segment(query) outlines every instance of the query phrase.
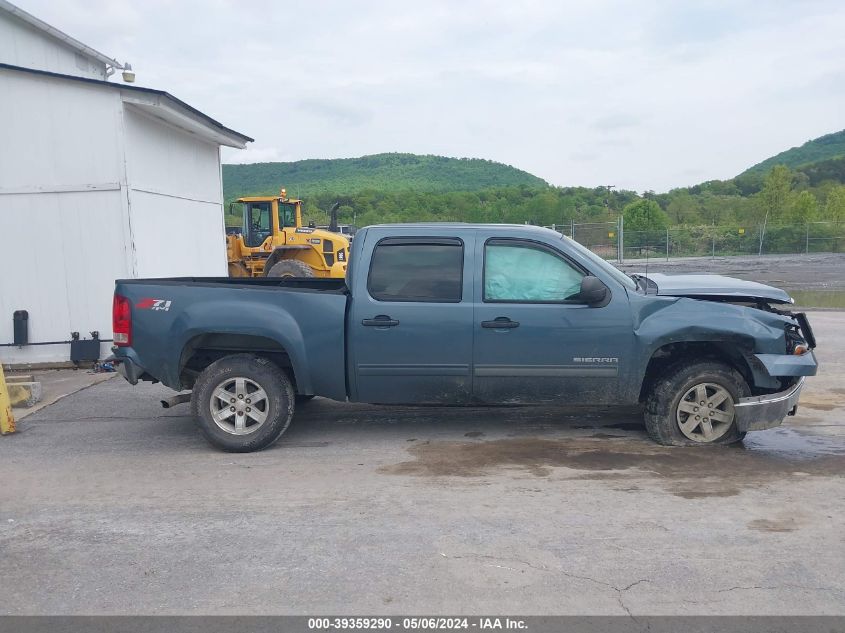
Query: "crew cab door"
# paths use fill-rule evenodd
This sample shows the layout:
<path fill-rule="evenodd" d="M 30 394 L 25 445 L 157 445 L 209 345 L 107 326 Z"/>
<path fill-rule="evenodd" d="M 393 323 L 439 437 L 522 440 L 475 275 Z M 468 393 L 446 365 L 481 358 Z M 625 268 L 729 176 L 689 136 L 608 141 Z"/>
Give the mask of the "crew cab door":
<path fill-rule="evenodd" d="M 474 330 L 474 397 L 483 403 L 558 402 L 577 404 L 611 403 L 620 401 L 620 375 L 629 366 L 632 341 L 631 316 L 626 291 L 617 287 L 604 307 L 589 307 L 578 300 L 581 279 L 591 271 L 545 242 L 480 235 L 477 239 Z"/>
<path fill-rule="evenodd" d="M 353 260 L 353 277 L 354 291 L 347 329 L 350 351 L 350 392 L 354 400 L 375 403 L 467 403 L 471 397 L 471 371 L 473 335 L 472 274 L 473 238 L 415 236 L 378 238 L 367 233 L 360 260 Z"/>

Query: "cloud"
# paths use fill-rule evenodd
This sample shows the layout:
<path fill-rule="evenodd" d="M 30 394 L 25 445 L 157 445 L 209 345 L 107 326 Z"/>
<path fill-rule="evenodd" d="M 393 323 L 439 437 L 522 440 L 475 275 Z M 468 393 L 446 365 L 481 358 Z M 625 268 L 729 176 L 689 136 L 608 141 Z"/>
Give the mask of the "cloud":
<path fill-rule="evenodd" d="M 644 119 L 640 116 L 627 113 L 616 113 L 600 117 L 593 122 L 593 127 L 599 130 L 610 131 L 626 128 L 636 127 L 640 125 Z"/>
<path fill-rule="evenodd" d="M 330 123 L 346 127 L 362 125 L 372 119 L 373 113 L 369 110 L 344 104 L 337 101 L 337 97 L 330 95 L 325 95 L 321 101 L 316 98 L 300 100 L 297 104 L 298 109 L 307 114 L 326 120 Z"/>
<path fill-rule="evenodd" d="M 598 0 L 586 3 L 527 0 L 517 3 L 434 0 L 424 3 L 249 0 L 151 0 L 141 3 L 131 0 L 16 0 L 24 9 L 108 55 L 132 62 L 139 84 L 166 90 L 231 127 L 257 139 L 254 147 L 242 152 L 224 152 L 225 161 L 276 160 L 356 156 L 390 150 L 488 158 L 517 166 L 558 185 L 597 185 L 611 181 L 621 188 L 663 190 L 701 180 L 730 177 L 771 154 L 843 127 L 841 77 L 845 48 L 845 3 L 834 1 L 750 3 L 725 0 Z"/>
<path fill-rule="evenodd" d="M 277 147 L 264 147 L 256 145 L 248 145 L 246 149 L 242 150 L 233 150 L 228 148 L 224 148 L 224 162 L 238 164 L 272 162 L 282 162 L 291 158 L 284 158 Z"/>

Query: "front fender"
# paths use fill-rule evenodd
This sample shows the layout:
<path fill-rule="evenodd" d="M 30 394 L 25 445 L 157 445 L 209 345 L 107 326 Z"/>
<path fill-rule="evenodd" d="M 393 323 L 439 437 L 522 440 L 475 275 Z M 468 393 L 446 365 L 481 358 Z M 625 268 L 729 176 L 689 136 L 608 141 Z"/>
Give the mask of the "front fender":
<path fill-rule="evenodd" d="M 651 359 L 660 348 L 673 343 L 701 343 L 716 344 L 734 357 L 743 359 L 754 377 L 764 384 L 766 377 L 758 373 L 755 358 L 775 356 L 783 357 L 786 348 L 785 335 L 785 325 L 793 321 L 786 316 L 753 308 L 727 303 L 686 298 L 652 296 L 632 296 L 631 306 L 634 311 L 634 333 L 640 353 L 638 364 L 641 380 L 645 379 L 646 370 Z"/>

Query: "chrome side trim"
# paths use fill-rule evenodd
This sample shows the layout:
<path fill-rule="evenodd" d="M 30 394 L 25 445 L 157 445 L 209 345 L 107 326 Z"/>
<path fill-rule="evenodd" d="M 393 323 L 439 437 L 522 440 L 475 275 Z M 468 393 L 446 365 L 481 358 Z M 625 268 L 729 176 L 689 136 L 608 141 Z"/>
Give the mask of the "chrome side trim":
<path fill-rule="evenodd" d="M 474 372 L 475 377 L 611 377 L 617 377 L 619 368 L 615 366 L 601 366 L 577 365 L 573 366 L 557 365 L 475 365 Z"/>

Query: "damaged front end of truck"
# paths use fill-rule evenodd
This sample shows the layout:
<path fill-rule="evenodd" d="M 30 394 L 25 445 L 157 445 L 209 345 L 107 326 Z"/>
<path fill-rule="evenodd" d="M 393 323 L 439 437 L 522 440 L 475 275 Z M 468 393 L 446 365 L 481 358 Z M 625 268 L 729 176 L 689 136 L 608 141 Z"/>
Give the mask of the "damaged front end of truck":
<path fill-rule="evenodd" d="M 641 349 L 646 350 L 644 381 L 675 359 L 691 355 L 712 356 L 728 363 L 743 375 L 752 394 L 735 402 L 736 425 L 740 432 L 766 429 L 780 425 L 786 416 L 795 415 L 805 378 L 816 374 L 819 367 L 813 351 L 816 342 L 806 314 L 789 310 L 794 300 L 784 291 L 767 285 L 716 275 L 632 275 L 643 293 L 630 296 L 634 317 L 634 334 L 639 340 Z"/>

